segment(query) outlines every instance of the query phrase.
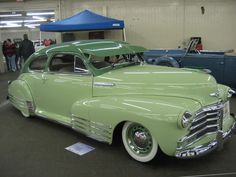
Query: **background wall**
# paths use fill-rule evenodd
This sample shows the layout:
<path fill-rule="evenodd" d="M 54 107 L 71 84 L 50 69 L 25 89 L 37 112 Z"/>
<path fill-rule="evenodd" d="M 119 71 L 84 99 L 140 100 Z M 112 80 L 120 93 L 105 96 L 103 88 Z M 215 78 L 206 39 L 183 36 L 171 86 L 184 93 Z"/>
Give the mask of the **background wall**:
<path fill-rule="evenodd" d="M 55 15 L 58 20 L 59 16 L 58 8 L 59 4 L 59 1 L 55 0 L 34 0 L 30 1 L 31 0 L 24 2 L 8 2 L 10 3 L 2 2 L 0 0 L 0 12 L 22 11 L 26 11 L 43 10 L 55 10 L 56 14 L 57 15 Z M 12 39 L 17 38 L 23 38 L 23 34 L 27 33 L 30 39 L 33 40 L 38 40 L 40 37 L 39 29 L 22 29 L 24 28 L 19 29 L 15 29 L 11 28 L 13 29 L 0 29 L 0 41 L 2 41 L 8 38 Z M 50 38 L 54 39 L 58 37 L 56 36 L 59 34 L 51 33 L 42 33 L 42 39 L 46 38 Z"/>
<path fill-rule="evenodd" d="M 236 0 L 145 0 L 78 0 L 57 0 L 39 1 L 34 0 L 24 3 L 0 3 L 0 10 L 7 10 L 22 9 L 26 10 L 31 9 L 56 9 L 56 19 L 68 17 L 85 9 L 88 9 L 100 14 L 124 20 L 126 27 L 127 41 L 134 44 L 142 45 L 148 48 L 175 48 L 179 46 L 183 46 L 184 42 L 188 40 L 192 36 L 201 36 L 203 44 L 205 49 L 223 50 L 224 49 L 236 49 Z M 106 31 L 105 34 L 106 38 L 122 40 L 121 31 Z M 81 33 L 76 33 L 75 35 L 77 39 L 84 39 L 88 37 L 86 31 Z M 205 9 L 205 13 L 201 14 L 201 9 L 202 5 Z M 57 34 L 57 38 L 61 37 Z"/>
<path fill-rule="evenodd" d="M 1 30 L 1 32 L 0 32 L 2 40 L 8 39 L 8 38 L 12 39 L 17 38 L 23 38 L 24 33 L 25 34 L 28 34 L 29 39 L 34 40 L 39 40 L 40 38 L 40 33 L 38 29 L 12 29 L 8 30 L 4 29 L 5 30 Z M 56 38 L 55 33 L 49 33 L 43 32 L 41 33 L 42 39 L 48 39 L 50 38 L 54 40 Z"/>

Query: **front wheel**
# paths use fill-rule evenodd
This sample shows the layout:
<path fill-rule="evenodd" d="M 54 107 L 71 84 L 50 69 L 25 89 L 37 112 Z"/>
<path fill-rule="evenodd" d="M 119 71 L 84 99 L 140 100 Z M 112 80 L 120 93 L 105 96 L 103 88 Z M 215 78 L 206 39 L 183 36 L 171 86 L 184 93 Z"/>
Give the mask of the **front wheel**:
<path fill-rule="evenodd" d="M 142 162 L 146 162 L 150 161 L 156 156 L 158 148 L 158 145 L 155 139 L 151 134 L 148 129 L 141 125 L 141 124 L 130 122 L 126 122 L 123 127 L 122 132 L 122 137 L 123 143 L 127 152 L 128 152 L 130 156 L 134 158 L 136 160 Z"/>

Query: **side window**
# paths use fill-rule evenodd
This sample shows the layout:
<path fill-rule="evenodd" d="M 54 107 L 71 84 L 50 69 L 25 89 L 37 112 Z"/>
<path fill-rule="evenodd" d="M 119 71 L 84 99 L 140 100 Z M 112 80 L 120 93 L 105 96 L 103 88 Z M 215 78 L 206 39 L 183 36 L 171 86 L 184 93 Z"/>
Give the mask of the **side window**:
<path fill-rule="evenodd" d="M 47 60 L 48 59 L 46 55 L 41 55 L 43 56 L 40 56 L 36 58 L 30 63 L 29 68 L 30 70 L 37 71 L 43 71 L 45 67 Z"/>
<path fill-rule="evenodd" d="M 75 67 L 74 72 L 82 74 L 88 74 L 89 72 L 85 65 L 84 64 L 82 60 L 82 59 L 77 56 L 75 56 Z"/>
<path fill-rule="evenodd" d="M 58 54 L 54 56 L 53 57 L 50 63 L 49 70 L 55 72 L 74 72 L 74 55 L 68 54 Z"/>
<path fill-rule="evenodd" d="M 79 57 L 71 54 L 58 54 L 54 56 L 53 57 L 51 61 L 49 66 L 49 70 L 53 72 L 70 73 L 88 74 L 88 71 L 83 62 Z"/>

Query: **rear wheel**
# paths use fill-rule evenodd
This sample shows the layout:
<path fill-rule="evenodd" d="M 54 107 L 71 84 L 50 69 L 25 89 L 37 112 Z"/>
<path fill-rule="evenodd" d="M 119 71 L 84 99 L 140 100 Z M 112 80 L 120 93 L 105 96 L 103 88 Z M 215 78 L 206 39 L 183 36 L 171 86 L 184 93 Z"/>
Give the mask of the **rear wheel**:
<path fill-rule="evenodd" d="M 130 156 L 134 158 L 136 160 L 142 162 L 146 162 L 150 161 L 156 156 L 158 148 L 158 145 L 155 139 L 151 134 L 149 130 L 140 124 L 131 122 L 126 122 L 123 127 L 122 132 L 122 137 L 123 143 L 127 152 L 128 152 Z"/>
<path fill-rule="evenodd" d="M 161 62 L 157 65 L 169 67 L 173 67 L 173 66 L 170 62 L 166 61 L 167 62 Z"/>
<path fill-rule="evenodd" d="M 177 60 L 172 57 L 164 56 L 163 57 L 157 58 L 155 62 L 153 63 L 156 65 L 158 65 L 170 67 L 174 67 L 179 68 L 180 66 Z"/>

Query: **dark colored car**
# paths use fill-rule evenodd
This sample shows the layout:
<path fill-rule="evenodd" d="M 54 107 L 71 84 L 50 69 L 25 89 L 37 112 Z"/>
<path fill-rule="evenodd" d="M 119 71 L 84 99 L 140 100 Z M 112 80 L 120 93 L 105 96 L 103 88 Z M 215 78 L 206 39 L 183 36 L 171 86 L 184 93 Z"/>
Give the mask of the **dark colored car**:
<path fill-rule="evenodd" d="M 147 63 L 151 64 L 168 66 L 173 67 L 184 67 L 198 69 L 205 69 L 215 77 L 218 83 L 224 84 L 229 86 L 235 89 L 236 87 L 236 55 L 232 53 L 227 53 L 227 51 L 197 51 L 195 48 L 196 43 L 192 40 L 186 50 L 182 49 L 160 50 L 149 50 L 144 53 L 144 57 Z"/>

